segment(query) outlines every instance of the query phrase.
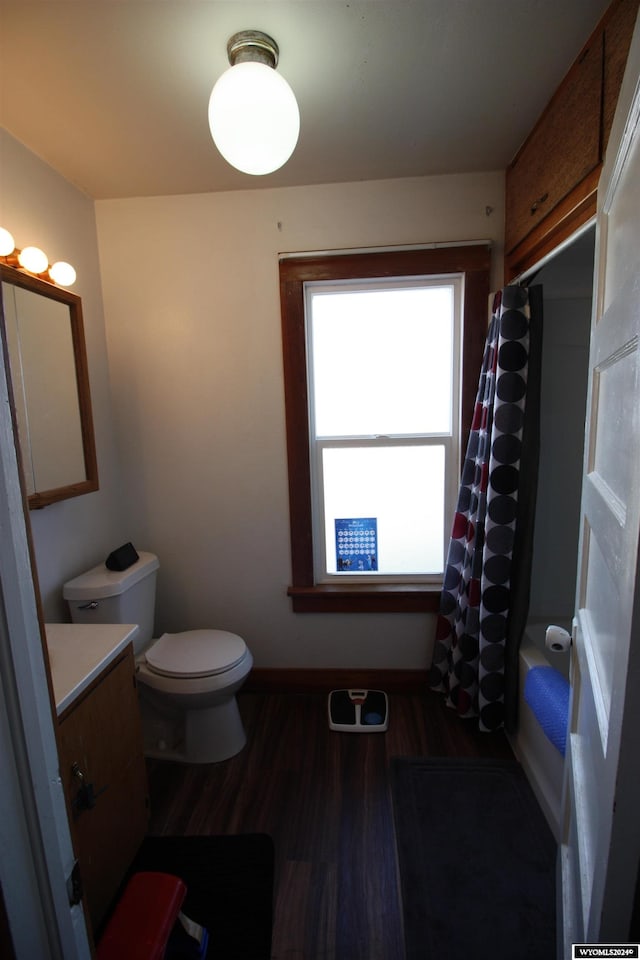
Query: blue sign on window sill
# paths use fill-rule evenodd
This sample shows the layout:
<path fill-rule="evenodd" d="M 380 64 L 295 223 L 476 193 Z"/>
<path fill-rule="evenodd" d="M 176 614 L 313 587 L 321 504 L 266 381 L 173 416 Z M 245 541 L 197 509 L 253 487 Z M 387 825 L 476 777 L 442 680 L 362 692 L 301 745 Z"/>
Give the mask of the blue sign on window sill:
<path fill-rule="evenodd" d="M 378 567 L 377 542 L 377 518 L 352 518 L 350 519 L 335 519 L 335 526 L 337 571 L 354 573 L 372 571 L 377 571 Z"/>

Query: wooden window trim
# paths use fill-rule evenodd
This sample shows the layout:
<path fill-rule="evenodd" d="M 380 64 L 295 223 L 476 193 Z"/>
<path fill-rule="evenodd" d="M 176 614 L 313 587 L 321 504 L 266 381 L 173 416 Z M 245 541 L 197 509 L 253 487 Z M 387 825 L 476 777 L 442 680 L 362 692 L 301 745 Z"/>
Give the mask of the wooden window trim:
<path fill-rule="evenodd" d="M 317 255 L 281 258 L 280 263 L 280 282 L 290 514 L 292 581 L 288 589 L 294 612 L 435 612 L 438 608 L 440 589 L 421 584 L 316 584 L 314 580 L 313 557 L 311 485 L 304 301 L 304 283 L 323 280 L 364 279 L 464 273 L 461 432 L 463 438 L 469 434 L 487 328 L 491 255 L 488 245 L 475 244 L 383 252 Z"/>

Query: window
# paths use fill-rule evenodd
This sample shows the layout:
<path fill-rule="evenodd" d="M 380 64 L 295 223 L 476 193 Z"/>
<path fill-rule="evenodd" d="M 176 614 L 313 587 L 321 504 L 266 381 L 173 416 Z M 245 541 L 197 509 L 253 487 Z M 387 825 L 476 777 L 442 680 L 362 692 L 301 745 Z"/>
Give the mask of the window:
<path fill-rule="evenodd" d="M 425 580 L 443 573 L 445 514 L 451 513 L 458 469 L 458 364 L 462 277 L 386 279 L 366 282 L 328 281 L 305 285 L 305 301 L 314 561 L 315 582 Z"/>
<path fill-rule="evenodd" d="M 484 244 L 382 253 L 281 258 L 280 268 L 290 502 L 292 581 L 289 591 L 295 611 L 409 611 L 437 609 L 445 550 L 458 483 L 460 436 L 468 434 L 487 324 L 490 253 Z"/>

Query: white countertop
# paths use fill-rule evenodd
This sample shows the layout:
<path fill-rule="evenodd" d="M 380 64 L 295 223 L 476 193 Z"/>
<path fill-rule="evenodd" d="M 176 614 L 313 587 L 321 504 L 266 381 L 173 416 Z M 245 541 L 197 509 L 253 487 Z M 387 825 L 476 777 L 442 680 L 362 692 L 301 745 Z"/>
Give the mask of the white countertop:
<path fill-rule="evenodd" d="M 74 700 L 135 637 L 139 628 L 134 624 L 46 624 L 45 628 L 57 715 L 62 713 Z"/>

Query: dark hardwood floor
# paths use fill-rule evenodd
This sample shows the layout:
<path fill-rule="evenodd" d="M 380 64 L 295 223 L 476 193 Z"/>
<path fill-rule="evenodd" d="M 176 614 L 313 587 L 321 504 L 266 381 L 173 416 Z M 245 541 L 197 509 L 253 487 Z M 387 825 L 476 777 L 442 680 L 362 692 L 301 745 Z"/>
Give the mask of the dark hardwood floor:
<path fill-rule="evenodd" d="M 241 693 L 238 699 L 249 741 L 240 755 L 217 765 L 183 765 L 161 761 L 148 761 L 151 806 L 150 833 L 190 835 L 262 832 L 272 835 L 276 852 L 275 901 L 272 960 L 402 960 L 404 955 L 388 762 L 392 756 L 480 756 L 513 757 L 504 734 L 478 734 L 473 721 L 460 721 L 443 703 L 440 696 L 427 692 L 423 695 L 389 694 L 389 728 L 386 733 L 352 734 L 330 731 L 327 720 L 327 698 L 323 695 Z"/>

